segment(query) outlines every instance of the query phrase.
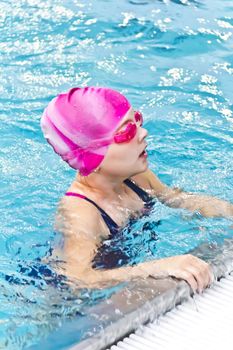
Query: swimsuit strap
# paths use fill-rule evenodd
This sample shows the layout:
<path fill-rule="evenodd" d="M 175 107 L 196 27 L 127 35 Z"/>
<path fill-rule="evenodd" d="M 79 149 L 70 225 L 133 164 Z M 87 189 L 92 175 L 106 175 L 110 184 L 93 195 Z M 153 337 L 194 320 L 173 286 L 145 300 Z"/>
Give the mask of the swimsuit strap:
<path fill-rule="evenodd" d="M 110 231 L 111 234 L 115 234 L 120 228 L 114 220 L 100 207 L 93 201 L 87 197 L 83 195 L 73 192 L 66 192 L 65 195 L 68 196 L 73 196 L 78 197 L 84 199 L 94 205 L 100 212 L 102 217 Z M 128 179 L 123 182 L 130 188 L 147 204 L 151 203 L 152 197 L 145 191 L 138 186 L 133 182 Z"/>
<path fill-rule="evenodd" d="M 119 228 L 119 227 L 115 221 L 100 207 L 93 201 L 87 197 L 83 195 L 76 193 L 72 192 L 68 192 L 64 195 L 69 196 L 73 196 L 78 197 L 84 199 L 92 204 L 100 211 L 101 215 L 110 231 L 113 235 Z"/>
<path fill-rule="evenodd" d="M 143 202 L 148 203 L 146 202 L 151 202 L 152 198 L 148 193 L 137 185 L 132 181 L 128 179 L 127 178 L 124 182 L 127 186 L 131 188 L 143 201 Z"/>

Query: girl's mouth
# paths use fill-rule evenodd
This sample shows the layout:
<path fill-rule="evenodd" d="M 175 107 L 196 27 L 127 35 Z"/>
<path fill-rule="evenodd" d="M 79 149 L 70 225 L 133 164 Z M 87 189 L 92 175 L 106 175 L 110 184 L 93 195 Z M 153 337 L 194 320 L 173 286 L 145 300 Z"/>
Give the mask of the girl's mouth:
<path fill-rule="evenodd" d="M 147 158 L 147 154 L 148 155 L 145 149 L 144 149 L 139 156 L 141 158 Z"/>

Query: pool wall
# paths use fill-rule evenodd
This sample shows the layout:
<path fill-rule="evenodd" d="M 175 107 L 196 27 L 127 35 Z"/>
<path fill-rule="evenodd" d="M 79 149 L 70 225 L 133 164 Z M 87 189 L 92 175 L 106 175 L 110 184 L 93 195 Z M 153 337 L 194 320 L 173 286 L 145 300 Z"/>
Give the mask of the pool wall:
<path fill-rule="evenodd" d="M 148 278 L 144 280 L 136 280 L 129 283 L 120 291 L 112 295 L 109 299 L 105 300 L 97 305 L 89 308 L 85 316 L 73 320 L 65 323 L 60 329 L 54 332 L 46 339 L 36 346 L 30 347 L 31 350 L 43 349 L 44 350 L 60 349 L 75 350 L 101 350 L 107 348 L 142 325 L 157 318 L 189 298 L 191 294 L 189 286 L 183 281 L 178 281 L 171 278 L 154 280 L 156 279 Z M 216 246 L 204 244 L 195 249 L 191 253 L 209 262 L 213 269 L 215 277 L 218 280 L 233 271 L 233 240 L 227 238 L 221 246 Z M 84 340 L 77 342 L 80 337 Z M 193 306 L 196 308 L 195 301 Z M 70 346 L 71 342 L 74 345 Z"/>

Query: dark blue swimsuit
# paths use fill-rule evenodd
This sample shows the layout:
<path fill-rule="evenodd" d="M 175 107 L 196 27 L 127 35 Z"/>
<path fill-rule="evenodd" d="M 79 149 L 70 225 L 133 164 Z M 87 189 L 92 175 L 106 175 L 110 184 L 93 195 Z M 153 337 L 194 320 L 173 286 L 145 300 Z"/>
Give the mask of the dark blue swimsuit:
<path fill-rule="evenodd" d="M 66 195 L 82 198 L 93 204 L 100 212 L 110 232 L 108 239 L 104 240 L 98 250 L 92 262 L 93 268 L 101 269 L 109 269 L 119 267 L 126 264 L 131 264 L 138 263 L 138 254 L 142 252 L 146 254 L 147 250 L 146 246 L 152 244 L 154 248 L 157 239 L 157 235 L 154 231 L 155 226 L 159 225 L 161 221 L 154 222 L 150 220 L 144 223 L 140 229 L 131 229 L 134 224 L 139 221 L 136 219 L 130 219 L 126 228 L 120 228 L 108 214 L 93 201 L 82 195 L 71 192 L 67 192 Z M 48 266 L 44 264 L 38 259 L 37 264 L 36 262 L 27 266 L 19 264 L 18 271 L 21 275 L 21 277 L 14 275 L 5 275 L 5 279 L 10 283 L 17 284 L 33 284 L 43 288 L 44 283 L 51 285 L 57 288 L 66 288 L 66 276 L 59 275 Z M 146 192 L 128 179 L 124 182 L 130 188 L 143 200 L 144 204 L 143 216 L 149 214 L 150 210 L 154 204 L 154 199 L 150 196 Z M 138 247 L 134 239 L 131 245 L 127 244 L 129 240 L 128 236 L 132 235 L 131 231 L 133 231 L 133 236 L 142 239 Z M 145 244 L 145 240 L 149 242 L 150 244 Z M 50 247 L 49 254 L 53 251 Z"/>
<path fill-rule="evenodd" d="M 107 240 L 108 244 L 107 245 L 103 243 L 99 248 L 93 260 L 92 266 L 95 268 L 112 268 L 121 266 L 129 262 L 129 257 L 124 250 L 123 247 L 119 247 L 119 245 L 117 249 L 114 249 L 114 242 L 118 237 L 118 241 L 122 232 L 122 228 L 118 226 L 114 220 L 101 208 L 93 201 L 85 196 L 72 192 L 67 192 L 66 195 L 69 196 L 74 196 L 85 199 L 87 201 L 93 204 L 99 211 L 110 232 L 110 235 Z M 152 197 L 145 191 L 138 186 L 133 182 L 128 179 L 123 182 L 129 187 L 143 200 L 144 204 L 144 215 L 149 212 L 153 205 L 154 201 Z M 131 219 L 128 226 L 130 227 L 132 223 L 136 219 Z"/>

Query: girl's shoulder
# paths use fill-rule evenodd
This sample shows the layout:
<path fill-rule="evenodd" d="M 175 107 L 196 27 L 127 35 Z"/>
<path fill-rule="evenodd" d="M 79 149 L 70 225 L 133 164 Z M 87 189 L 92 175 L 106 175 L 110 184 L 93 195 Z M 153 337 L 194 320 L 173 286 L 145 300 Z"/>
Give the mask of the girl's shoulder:
<path fill-rule="evenodd" d="M 160 194 L 166 190 L 167 188 L 167 186 L 163 183 L 160 180 L 150 169 L 147 169 L 146 171 L 140 174 L 139 174 L 132 177 L 130 178 L 137 183 L 137 185 L 147 191 L 151 191 L 151 194 L 156 196 Z"/>
<path fill-rule="evenodd" d="M 69 232 L 84 232 L 88 235 L 92 235 L 99 232 L 103 231 L 101 215 L 96 207 L 84 199 L 74 196 L 63 196 L 60 201 L 58 205 L 56 217 L 55 222 L 56 230 L 61 232 L 64 234 L 69 234 Z"/>
<path fill-rule="evenodd" d="M 152 189 L 150 181 L 150 176 L 151 171 L 149 169 L 144 172 L 131 177 L 131 181 L 132 180 L 140 187 L 146 190 L 150 190 Z"/>

